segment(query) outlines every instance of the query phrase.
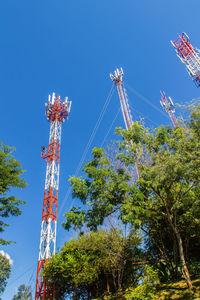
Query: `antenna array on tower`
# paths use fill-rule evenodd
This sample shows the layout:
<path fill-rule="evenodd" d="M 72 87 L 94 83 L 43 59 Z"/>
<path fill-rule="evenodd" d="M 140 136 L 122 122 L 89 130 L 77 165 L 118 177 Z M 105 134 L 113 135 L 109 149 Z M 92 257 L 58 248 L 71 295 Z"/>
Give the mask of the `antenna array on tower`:
<path fill-rule="evenodd" d="M 199 87 L 200 85 L 200 50 L 196 48 L 196 49 L 193 47 L 189 41 L 189 38 L 186 33 L 182 33 L 182 35 L 178 35 L 178 37 L 176 40 L 172 41 L 171 42 L 174 47 L 179 58 L 186 67 L 187 70 L 189 74 L 192 78 L 197 87 Z"/>
<path fill-rule="evenodd" d="M 131 126 L 133 122 L 131 113 L 129 105 L 126 91 L 122 84 L 123 84 L 123 77 L 124 73 L 122 67 L 119 71 L 119 69 L 115 69 L 114 74 L 110 74 L 110 77 L 113 82 L 116 86 L 118 91 L 119 96 L 121 105 L 121 108 L 125 124 L 127 130 L 130 126 Z"/>
<path fill-rule="evenodd" d="M 175 109 L 174 104 L 170 96 L 169 98 L 168 96 L 168 100 L 165 93 L 166 92 L 161 92 L 160 90 L 161 96 L 161 102 L 160 100 L 161 105 L 166 112 L 168 113 L 174 127 L 177 127 L 177 122 L 174 112 L 175 114 Z"/>

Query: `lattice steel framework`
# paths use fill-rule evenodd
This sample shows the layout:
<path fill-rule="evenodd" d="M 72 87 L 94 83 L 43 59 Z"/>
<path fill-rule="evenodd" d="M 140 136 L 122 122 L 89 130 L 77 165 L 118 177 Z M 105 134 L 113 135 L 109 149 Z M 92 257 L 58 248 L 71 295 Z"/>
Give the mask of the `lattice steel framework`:
<path fill-rule="evenodd" d="M 110 77 L 114 84 L 116 85 L 118 92 L 120 100 L 121 108 L 125 124 L 127 130 L 132 125 L 133 121 L 129 105 L 126 91 L 123 85 L 123 77 L 124 73 L 122 67 L 119 71 L 119 69 L 115 69 L 114 74 L 110 74 Z"/>
<path fill-rule="evenodd" d="M 200 85 L 200 51 L 198 48 L 194 48 L 189 41 L 189 38 L 186 33 L 182 33 L 182 35 L 178 35 L 178 37 L 175 41 L 171 41 L 171 42 L 174 47 L 176 51 L 177 55 L 184 65 L 185 65 L 188 72 L 191 77 L 198 88 Z"/>
<path fill-rule="evenodd" d="M 174 104 L 171 98 L 172 97 L 167 97 L 170 99 L 167 99 L 165 92 L 161 92 L 160 90 L 161 96 L 161 102 L 160 100 L 161 105 L 166 112 L 168 113 L 172 123 L 174 127 L 177 127 L 177 121 L 175 115 L 175 109 Z"/>
<path fill-rule="evenodd" d="M 129 104 L 127 95 L 126 90 L 123 84 L 123 77 L 124 73 L 122 67 L 120 70 L 118 69 L 115 70 L 113 75 L 110 72 L 110 77 L 114 84 L 116 85 L 120 101 L 121 107 L 122 112 L 125 124 L 126 129 L 128 130 L 132 124 L 133 122 L 132 116 Z M 136 156 L 136 163 L 135 165 L 136 169 L 137 177 L 140 178 L 139 163 L 139 162 Z"/>
<path fill-rule="evenodd" d="M 62 124 L 68 116 L 70 111 L 71 105 L 71 101 L 68 101 L 67 97 L 63 102 L 59 97 L 55 98 L 55 93 L 53 93 L 51 98 L 50 94 L 49 96 L 48 103 L 46 103 L 46 111 L 47 119 L 50 123 L 50 129 L 49 144 L 48 148 L 42 147 L 41 157 L 46 160 L 47 164 L 45 186 L 42 219 L 40 240 L 39 251 L 39 255 L 37 271 L 37 275 L 35 296 L 35 300 L 40 299 L 46 300 L 47 299 L 52 299 L 54 291 L 52 291 L 44 281 L 41 273 L 45 265 L 50 257 L 55 254 L 56 246 L 56 238 L 57 216 L 58 194 L 59 180 L 60 158 L 61 132 Z"/>

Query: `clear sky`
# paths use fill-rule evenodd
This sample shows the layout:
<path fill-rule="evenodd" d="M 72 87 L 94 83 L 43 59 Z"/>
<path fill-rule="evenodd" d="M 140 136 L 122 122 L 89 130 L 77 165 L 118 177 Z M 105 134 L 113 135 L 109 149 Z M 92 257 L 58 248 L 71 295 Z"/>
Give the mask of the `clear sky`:
<path fill-rule="evenodd" d="M 4 234 L 5 239 L 16 240 L 15 244 L 3 248 L 11 257 L 14 262 L 10 279 L 6 291 L 2 296 L 2 300 L 10 300 L 20 284 L 31 284 L 34 291 L 38 255 L 46 164 L 40 157 L 41 145 L 48 145 L 49 125 L 44 114 L 46 101 L 49 93 L 55 92 L 63 97 L 68 96 L 72 103 L 72 108 L 69 120 L 63 124 L 61 155 L 61 170 L 60 174 L 59 207 L 64 207 L 59 214 L 57 246 L 61 247 L 66 240 L 73 236 L 73 232 L 66 232 L 61 226 L 64 212 L 68 210 L 72 202 L 71 195 L 65 197 L 69 187 L 68 178 L 75 173 L 89 139 L 112 85 L 109 75 L 117 67 L 123 67 L 128 96 L 131 106 L 135 109 L 134 118 L 144 117 L 148 126 L 154 127 L 160 124 L 170 123 L 166 114 L 161 111 L 159 89 L 165 90 L 175 102 L 184 103 L 199 96 L 200 89 L 196 88 L 183 66 L 176 56 L 169 40 L 177 38 L 177 33 L 187 32 L 192 44 L 200 48 L 199 22 L 200 0 L 80 0 L 0 0 L 0 85 L 1 113 L 0 124 L 1 134 L 0 139 L 3 143 L 16 147 L 15 157 L 20 160 L 26 172 L 24 176 L 29 185 L 26 189 L 12 191 L 28 203 L 22 208 L 23 214 L 19 217 L 9 218 L 10 226 Z M 100 146 L 107 135 L 107 140 L 114 138 L 113 131 L 115 126 L 124 126 L 121 112 L 116 116 L 120 106 L 118 97 L 115 91 L 90 149 L 94 146 Z M 113 121 L 113 126 L 109 134 L 107 133 Z M 144 96 L 153 106 L 144 101 Z M 89 150 L 86 160 L 91 156 Z M 138 92 L 133 94 L 133 89 Z"/>

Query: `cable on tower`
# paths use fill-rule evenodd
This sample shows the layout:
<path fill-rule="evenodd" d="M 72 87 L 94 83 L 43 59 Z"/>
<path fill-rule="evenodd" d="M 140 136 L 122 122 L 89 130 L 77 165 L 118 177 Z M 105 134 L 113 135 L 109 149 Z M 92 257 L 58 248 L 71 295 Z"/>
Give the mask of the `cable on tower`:
<path fill-rule="evenodd" d="M 198 88 L 199 86 L 200 88 L 200 51 L 198 48 L 194 48 L 189 41 L 189 38 L 187 34 L 183 32 L 182 35 L 178 35 L 178 37 L 176 40 L 172 41 L 171 42 L 176 51 L 176 53 L 179 58 L 185 66 L 187 70 L 187 71 Z"/>
<path fill-rule="evenodd" d="M 55 254 L 56 244 L 57 213 L 59 180 L 60 158 L 61 132 L 62 124 L 68 116 L 70 112 L 71 106 L 71 100 L 70 102 L 66 96 L 64 102 L 58 95 L 57 99 L 54 92 L 51 97 L 49 94 L 48 103 L 44 104 L 46 105 L 46 111 L 47 119 L 50 123 L 50 127 L 49 144 L 48 148 L 42 147 L 41 157 L 46 160 L 47 164 L 46 173 L 44 197 L 43 206 L 41 230 L 40 238 L 39 253 L 38 265 L 37 270 L 36 289 L 35 294 L 35 300 L 48 299 L 53 299 L 55 291 L 51 289 L 44 281 L 43 277 L 41 275 L 43 269 L 51 256 Z"/>
<path fill-rule="evenodd" d="M 111 123 L 111 124 L 103 140 L 100 147 L 102 147 L 110 133 L 111 130 L 118 116 L 120 111 L 120 106 L 119 108 Z"/>
<path fill-rule="evenodd" d="M 94 127 L 87 144 L 85 148 L 82 156 L 78 164 L 74 174 L 73 176 L 77 177 L 80 171 L 85 160 L 87 154 L 90 148 L 98 130 L 103 118 L 109 104 L 113 95 L 114 91 L 113 85 L 109 92 L 105 102 L 102 109 L 100 113 L 97 121 Z M 71 186 L 69 186 L 61 206 L 59 210 L 58 217 L 60 217 L 62 211 L 64 206 L 68 199 L 72 189 Z M 73 199 L 71 204 L 70 205 L 70 210 L 72 206 L 75 200 L 76 199 Z"/>
<path fill-rule="evenodd" d="M 132 93 L 145 102 L 161 114 L 165 117 L 166 117 L 166 115 L 162 110 L 157 107 L 159 106 L 154 105 L 151 100 L 150 100 L 146 97 L 144 96 L 135 89 L 126 83 L 126 86 Z"/>

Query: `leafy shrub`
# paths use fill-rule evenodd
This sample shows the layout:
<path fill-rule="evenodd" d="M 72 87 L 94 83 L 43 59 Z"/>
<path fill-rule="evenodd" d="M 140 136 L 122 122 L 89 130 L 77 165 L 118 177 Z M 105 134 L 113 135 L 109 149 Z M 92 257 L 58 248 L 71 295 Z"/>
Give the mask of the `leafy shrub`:
<path fill-rule="evenodd" d="M 144 299 L 149 300 L 154 298 L 156 292 L 156 288 L 155 285 L 159 283 L 158 271 L 153 269 L 151 266 L 146 266 L 144 269 L 144 274 L 142 274 L 140 278 L 141 284 L 139 284 L 136 288 L 132 287 L 126 290 L 126 292 L 124 296 L 126 300 L 139 300 Z"/>

